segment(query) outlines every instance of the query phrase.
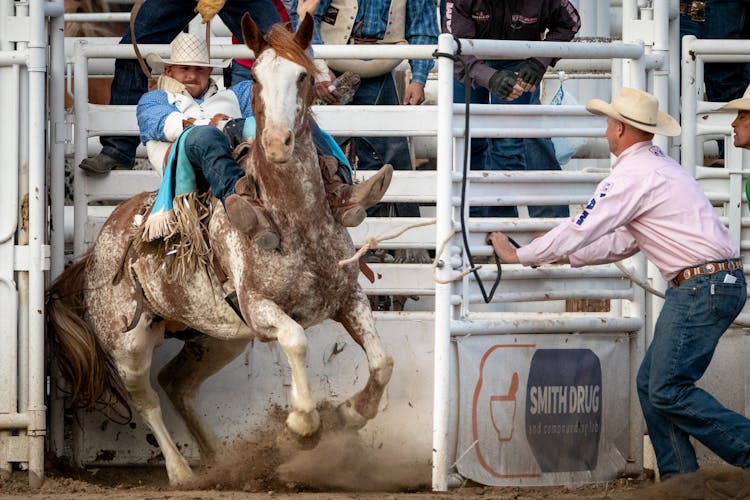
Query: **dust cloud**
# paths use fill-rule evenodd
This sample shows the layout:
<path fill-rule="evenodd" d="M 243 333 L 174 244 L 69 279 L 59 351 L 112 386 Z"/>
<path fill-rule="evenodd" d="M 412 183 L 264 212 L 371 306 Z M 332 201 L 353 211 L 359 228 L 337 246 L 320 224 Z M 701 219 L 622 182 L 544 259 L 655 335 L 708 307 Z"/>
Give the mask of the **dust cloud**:
<path fill-rule="evenodd" d="M 409 447 L 405 446 L 403 456 L 395 456 L 392 450 L 387 452 L 377 445 L 367 444 L 357 431 L 343 429 L 334 407 L 324 402 L 319 408 L 321 419 L 321 429 L 316 436 L 304 440 L 290 434 L 284 424 L 286 410 L 277 407 L 271 411 L 266 425 L 243 438 L 230 443 L 214 463 L 197 471 L 197 479 L 187 487 L 199 489 L 219 489 L 253 491 L 373 491 L 389 492 L 412 491 L 429 489 L 431 478 L 430 464 L 409 456 Z"/>

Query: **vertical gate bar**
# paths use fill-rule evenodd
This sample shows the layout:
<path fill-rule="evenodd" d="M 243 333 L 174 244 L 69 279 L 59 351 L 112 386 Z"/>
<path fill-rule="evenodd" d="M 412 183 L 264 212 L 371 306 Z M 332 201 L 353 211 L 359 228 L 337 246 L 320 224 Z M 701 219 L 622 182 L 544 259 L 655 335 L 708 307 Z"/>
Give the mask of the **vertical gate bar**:
<path fill-rule="evenodd" d="M 3 324 L 0 328 L 0 344 L 3 348 L 0 352 L 0 417 L 6 416 L 10 417 L 17 412 L 18 385 L 17 332 L 17 300 L 13 261 L 14 241 L 16 226 L 16 209 L 18 201 L 18 194 L 16 178 L 19 166 L 18 115 L 18 96 L 20 81 L 20 69 L 18 64 L 6 67 L 0 67 L 0 106 L 8 112 L 6 120 L 0 121 L 0 149 L 3 153 L 3 161 L 0 167 L 3 179 L 0 200 L 0 296 L 3 300 L 0 304 L 0 320 Z M 13 51 L 16 45 L 3 36 L 9 32 L 5 24 L 14 14 L 14 0 L 0 0 L 0 51 Z M 8 478 L 12 470 L 12 464 L 6 460 L 4 455 L 0 455 L 0 479 Z M 0 445 L 13 434 L 9 431 L 0 431 Z M 0 446 L 0 454 L 4 450 Z"/>
<path fill-rule="evenodd" d="M 28 430 L 29 454 L 29 483 L 32 488 L 40 488 L 44 477 L 44 440 L 46 432 L 46 410 L 44 394 L 45 385 L 44 368 L 44 272 L 48 266 L 45 261 L 47 220 L 46 213 L 47 196 L 46 185 L 46 116 L 47 90 L 46 85 L 47 51 L 46 20 L 43 0 L 32 0 L 30 4 L 31 34 L 29 45 L 29 62 L 28 66 L 29 82 L 29 265 L 28 278 L 29 282 L 28 375 L 28 411 L 31 418 Z"/>
<path fill-rule="evenodd" d="M 435 307 L 434 365 L 432 480 L 433 491 L 446 491 L 448 470 L 448 406 L 450 402 L 449 388 L 450 384 L 450 357 L 451 284 L 436 284 Z M 452 218 L 453 166 L 452 158 L 453 76 L 453 60 L 446 56 L 438 58 L 438 131 L 436 223 L 436 249 L 439 250 L 453 230 Z M 442 255 L 435 257 L 443 262 L 436 270 L 438 278 L 444 280 L 450 278 L 452 271 L 450 251 L 450 245 L 446 245 L 445 250 Z M 441 34 L 438 40 L 438 49 L 440 53 L 453 55 L 456 51 L 456 43 L 450 34 Z"/>
<path fill-rule="evenodd" d="M 52 19 L 50 31 L 51 44 L 49 89 L 51 113 L 50 162 L 50 280 L 54 279 L 64 270 L 64 214 L 65 192 L 65 143 L 67 136 L 64 108 L 65 74 L 64 33 L 64 16 L 57 16 Z M 53 371 L 48 374 L 51 379 L 49 401 L 49 448 L 55 456 L 61 456 L 64 448 L 64 401 L 56 389 L 57 381 Z"/>

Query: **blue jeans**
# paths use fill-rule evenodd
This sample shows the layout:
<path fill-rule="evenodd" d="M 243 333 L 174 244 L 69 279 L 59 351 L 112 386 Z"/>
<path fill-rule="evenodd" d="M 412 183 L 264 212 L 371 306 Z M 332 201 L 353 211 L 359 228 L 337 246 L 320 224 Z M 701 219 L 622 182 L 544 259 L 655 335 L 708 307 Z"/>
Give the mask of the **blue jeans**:
<path fill-rule="evenodd" d="M 245 173 L 233 158 L 231 154 L 231 146 L 228 136 L 223 132 L 212 126 L 196 126 L 187 136 L 185 140 L 185 148 L 188 159 L 195 169 L 199 191 L 205 191 L 210 187 L 213 194 L 223 202 L 227 197 L 233 193 L 235 184 Z M 318 155 L 335 156 L 330 146 L 324 141 L 322 133 L 316 122 L 311 120 L 310 124 L 314 142 Z M 338 174 L 346 184 L 352 184 L 351 174 L 346 166 L 340 165 Z M 235 119 L 237 127 L 227 126 L 225 130 L 242 130 L 244 119 Z"/>
<path fill-rule="evenodd" d="M 188 159 L 195 169 L 198 187 L 201 192 L 206 191 L 209 186 L 213 195 L 223 202 L 233 193 L 236 182 L 245 175 L 244 171 L 231 156 L 229 143 L 226 136 L 216 128 L 211 126 L 196 126 L 187 136 L 185 140 L 185 149 Z"/>
<path fill-rule="evenodd" d="M 680 286 L 668 288 L 664 305 L 655 327 L 654 338 L 646 353 L 637 376 L 637 389 L 642 409 L 655 452 L 660 473 L 663 478 L 697 470 L 698 466 L 694 449 L 689 440 L 691 435 L 731 465 L 745 467 L 750 466 L 750 420 L 726 408 L 707 392 L 695 385 L 707 369 L 720 338 L 744 306 L 747 292 L 743 271 L 736 271 L 699 276 L 682 282 Z M 736 283 L 730 284 L 722 282 L 729 273 L 736 278 Z"/>
<path fill-rule="evenodd" d="M 703 33 L 706 39 L 750 39 L 750 0 L 711 0 L 706 3 L 706 19 Z M 705 65 L 707 95 L 711 101 L 725 102 L 742 96 L 748 84 L 748 63 L 711 63 Z"/>
<path fill-rule="evenodd" d="M 354 145 L 358 160 L 358 169 L 365 170 L 377 170 L 387 163 L 392 165 L 395 170 L 412 170 L 412 166 L 408 144 L 406 137 L 353 137 Z M 381 76 L 369 78 L 362 78 L 360 86 L 350 103 L 352 105 L 400 105 L 392 72 Z M 396 216 L 407 217 L 420 217 L 419 206 L 414 203 L 395 203 Z M 347 141 L 350 137 L 336 137 L 340 145 Z M 378 210 L 379 204 L 367 211 L 372 214 Z"/>
<path fill-rule="evenodd" d="M 195 2 L 191 0 L 147 0 L 142 5 L 135 22 L 136 39 L 139 44 L 161 44 L 170 43 L 195 15 Z M 272 24 L 281 22 L 272 0 L 228 0 L 218 15 L 236 37 L 243 39 L 240 21 L 243 14 L 249 12 L 261 31 L 266 32 Z M 118 59 L 115 63 L 115 70 L 111 90 L 110 105 L 135 105 L 143 94 L 147 91 L 147 80 L 136 59 Z M 100 140 L 103 147 L 102 153 L 130 167 L 134 164 L 135 151 L 139 141 L 138 137 L 103 136 Z M 131 45 L 129 28 L 119 43 Z"/>
<path fill-rule="evenodd" d="M 550 138 L 472 138 L 471 147 L 471 160 L 472 170 L 561 170 L 552 142 Z M 517 100 L 509 101 L 497 97 L 486 88 L 477 86 L 472 88 L 470 94 L 470 102 L 480 104 L 511 104 L 515 105 L 540 104 L 540 89 L 522 94 Z M 518 217 L 516 206 L 496 206 L 494 207 L 471 207 L 470 212 L 471 217 Z M 556 206 L 529 206 L 530 217 L 556 217 L 563 218 L 569 216 L 569 206 L 560 205 Z M 520 61 L 489 60 L 484 63 L 495 69 L 506 69 L 517 70 Z M 454 82 L 454 103 L 465 103 L 465 85 L 457 78 Z"/>
<path fill-rule="evenodd" d="M 233 60 L 231 64 L 231 70 L 230 87 L 244 81 L 251 79 L 251 69 L 247 67 L 240 64 Z"/>

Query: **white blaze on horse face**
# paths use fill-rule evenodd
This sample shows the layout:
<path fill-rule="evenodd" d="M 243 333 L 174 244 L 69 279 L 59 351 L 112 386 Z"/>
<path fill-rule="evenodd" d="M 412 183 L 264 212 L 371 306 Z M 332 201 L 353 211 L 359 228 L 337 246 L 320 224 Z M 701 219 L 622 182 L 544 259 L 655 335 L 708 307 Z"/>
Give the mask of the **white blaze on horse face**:
<path fill-rule="evenodd" d="M 255 62 L 254 69 L 255 78 L 262 86 L 260 96 L 264 108 L 265 122 L 262 138 L 262 143 L 268 160 L 275 163 L 283 163 L 289 160 L 294 149 L 294 131 L 296 116 L 302 105 L 301 98 L 298 93 L 298 80 L 304 76 L 305 68 L 287 59 L 277 56 L 275 50 L 270 49 L 263 52 Z"/>

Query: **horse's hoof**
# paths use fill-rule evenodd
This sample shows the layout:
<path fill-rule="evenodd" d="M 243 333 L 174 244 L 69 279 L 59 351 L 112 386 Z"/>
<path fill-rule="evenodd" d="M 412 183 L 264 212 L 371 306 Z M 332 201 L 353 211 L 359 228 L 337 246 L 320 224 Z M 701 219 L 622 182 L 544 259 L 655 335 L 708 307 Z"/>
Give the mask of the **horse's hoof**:
<path fill-rule="evenodd" d="M 317 410 L 313 410 L 309 413 L 297 411 L 290 412 L 286 420 L 286 424 L 289 429 L 298 436 L 307 437 L 313 435 L 320 427 L 320 417 Z"/>
<path fill-rule="evenodd" d="M 168 473 L 169 479 L 169 483 L 171 487 L 179 489 L 188 488 L 194 483 L 195 477 L 191 469 L 187 465 L 186 468 L 181 468 L 181 470 L 172 473 Z"/>
<path fill-rule="evenodd" d="M 350 399 L 338 406 L 337 410 L 340 418 L 345 428 L 352 429 L 361 429 L 367 423 L 368 419 L 361 415 L 355 408 Z"/>

